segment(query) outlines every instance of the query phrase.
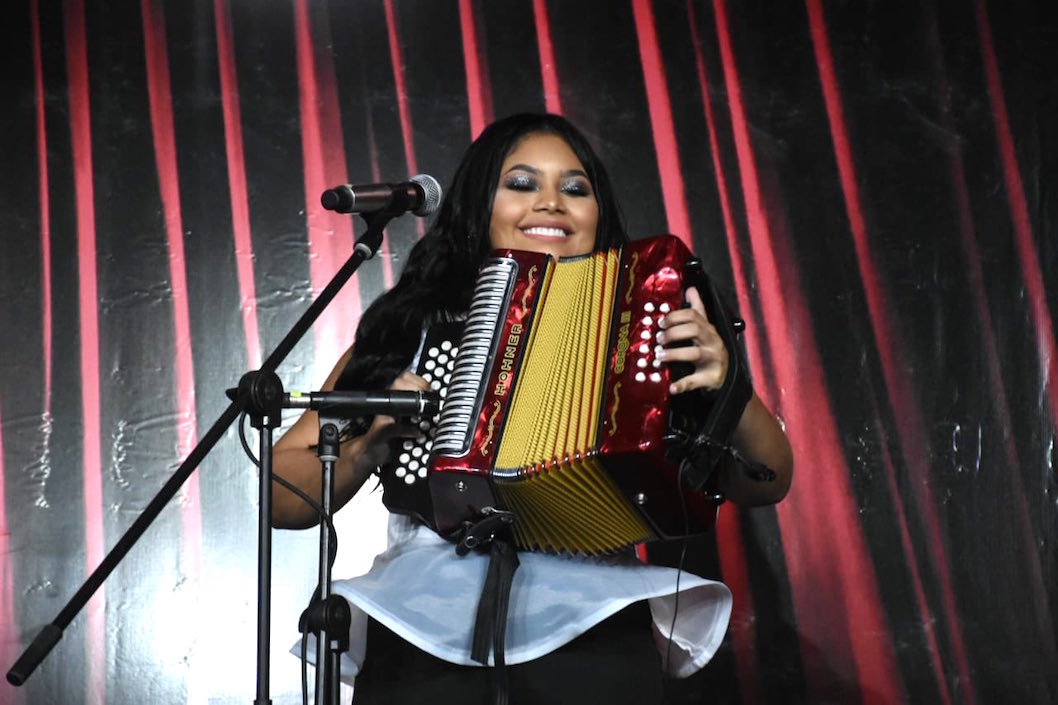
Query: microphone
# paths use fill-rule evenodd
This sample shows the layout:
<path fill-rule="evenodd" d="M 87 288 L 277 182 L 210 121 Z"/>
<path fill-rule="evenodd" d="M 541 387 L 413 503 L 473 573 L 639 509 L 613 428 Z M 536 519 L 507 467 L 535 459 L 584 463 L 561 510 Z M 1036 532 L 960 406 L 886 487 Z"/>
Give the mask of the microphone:
<path fill-rule="evenodd" d="M 322 411 L 338 412 L 350 415 L 386 415 L 395 417 L 432 416 L 439 412 L 441 398 L 438 392 L 431 391 L 426 392 L 389 390 L 371 391 L 294 392 L 284 394 L 282 408 L 295 408 Z"/>
<path fill-rule="evenodd" d="M 324 208 L 340 213 L 364 213 L 381 211 L 385 209 L 398 212 L 412 211 L 417 216 L 425 216 L 434 212 L 440 204 L 442 193 L 439 183 L 431 176 L 420 173 L 407 182 L 393 184 L 385 183 L 356 185 L 352 184 L 342 184 L 324 192 L 321 197 L 321 202 Z"/>

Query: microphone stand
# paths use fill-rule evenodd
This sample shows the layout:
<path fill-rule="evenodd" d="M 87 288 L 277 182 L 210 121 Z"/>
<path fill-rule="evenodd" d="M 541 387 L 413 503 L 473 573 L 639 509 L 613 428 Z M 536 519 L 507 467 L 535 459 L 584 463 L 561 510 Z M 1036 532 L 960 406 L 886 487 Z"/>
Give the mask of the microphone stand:
<path fill-rule="evenodd" d="M 319 556 L 319 580 L 317 590 L 309 606 L 303 614 L 299 625 L 304 637 L 310 632 L 316 633 L 316 662 L 315 705 L 337 705 L 340 691 L 340 654 L 348 650 L 351 613 L 347 601 L 331 593 L 331 553 L 334 548 L 328 519 L 331 515 L 333 500 L 333 478 L 335 465 L 340 455 L 340 444 L 338 428 L 334 422 L 320 415 L 320 428 L 317 454 L 321 461 L 322 477 L 322 505 L 324 516 L 320 523 Z"/>
<path fill-rule="evenodd" d="M 240 380 L 235 398 L 202 437 L 199 442 L 51 623 L 45 626 L 5 675 L 9 683 L 20 687 L 61 639 L 64 631 L 102 584 L 243 411 L 248 413 L 255 428 L 260 428 L 260 459 L 258 579 L 257 688 L 255 705 L 270 705 L 269 686 L 270 611 L 271 585 L 271 510 L 272 432 L 278 427 L 283 397 L 282 385 L 275 371 L 362 263 L 376 254 L 382 242 L 384 226 L 393 218 L 406 210 L 403 199 L 394 199 L 390 206 L 380 211 L 360 214 L 369 228 L 355 243 L 353 253 L 315 300 L 310 305 L 257 371 L 246 373 Z"/>

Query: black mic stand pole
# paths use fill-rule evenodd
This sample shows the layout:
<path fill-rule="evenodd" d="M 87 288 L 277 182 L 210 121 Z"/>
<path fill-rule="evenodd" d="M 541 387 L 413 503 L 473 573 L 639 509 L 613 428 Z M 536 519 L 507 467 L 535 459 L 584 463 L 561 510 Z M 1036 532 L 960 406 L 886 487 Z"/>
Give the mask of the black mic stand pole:
<path fill-rule="evenodd" d="M 317 451 L 322 470 L 321 501 L 324 515 L 320 523 L 318 586 L 309 606 L 302 615 L 299 626 L 304 639 L 310 632 L 316 635 L 315 705 L 337 705 L 340 693 L 340 655 L 349 649 L 349 632 L 351 621 L 351 612 L 348 604 L 342 597 L 332 594 L 331 558 L 336 548 L 331 532 L 332 525 L 329 520 L 332 514 L 334 469 L 340 454 L 339 431 L 334 421 L 320 414 L 320 427 Z"/>
<path fill-rule="evenodd" d="M 271 468 L 272 432 L 277 425 L 283 395 L 282 385 L 275 371 L 365 259 L 371 259 L 382 244 L 384 226 L 394 217 L 402 213 L 401 202 L 396 202 L 389 208 L 373 213 L 361 213 L 369 228 L 355 243 L 353 253 L 315 300 L 310 305 L 257 371 L 247 373 L 240 381 L 235 398 L 202 437 L 199 442 L 51 623 L 45 626 L 5 675 L 10 684 L 21 686 L 59 641 L 68 626 L 217 443 L 242 411 L 257 415 L 261 430 L 258 598 L 257 698 L 255 705 L 269 705 L 269 656 L 271 553 Z"/>

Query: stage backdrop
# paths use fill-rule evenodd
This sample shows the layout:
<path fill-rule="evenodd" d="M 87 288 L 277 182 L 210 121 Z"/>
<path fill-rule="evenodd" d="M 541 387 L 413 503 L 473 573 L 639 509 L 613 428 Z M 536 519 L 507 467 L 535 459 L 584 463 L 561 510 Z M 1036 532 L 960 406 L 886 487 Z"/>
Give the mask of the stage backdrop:
<path fill-rule="evenodd" d="M 1056 181 L 1058 28 L 1039 2 L 794 2 L 714 0 L 181 0 L 20 0 L 4 6 L 0 192 L 0 661 L 5 671 L 25 645 L 52 620 L 227 405 L 224 391 L 263 359 L 349 254 L 356 221 L 320 210 L 321 191 L 343 182 L 399 181 L 422 171 L 446 182 L 466 145 L 491 119 L 522 110 L 563 112 L 585 130 L 612 170 L 630 230 L 636 237 L 671 231 L 691 242 L 747 324 L 746 347 L 758 392 L 784 421 L 797 458 L 793 489 L 778 507 L 744 510 L 725 505 L 715 534 L 693 543 L 688 564 L 732 587 L 732 627 L 718 656 L 699 676 L 670 689 L 677 702 L 806 703 L 1051 703 L 1058 699 L 1055 426 L 1058 416 Z M 230 430 L 21 689 L 0 686 L 0 703 L 247 703 L 255 698 L 256 474 Z M 349 343 L 362 308 L 393 282 L 424 224 L 409 216 L 392 223 L 385 246 L 278 371 L 288 389 L 313 389 Z M 316 532 L 275 532 L 272 685 L 274 703 L 300 702 L 298 661 L 287 653 L 314 583 Z M 364 571 L 383 541 L 380 493 L 365 493 L 341 513 L 339 576 Z"/>

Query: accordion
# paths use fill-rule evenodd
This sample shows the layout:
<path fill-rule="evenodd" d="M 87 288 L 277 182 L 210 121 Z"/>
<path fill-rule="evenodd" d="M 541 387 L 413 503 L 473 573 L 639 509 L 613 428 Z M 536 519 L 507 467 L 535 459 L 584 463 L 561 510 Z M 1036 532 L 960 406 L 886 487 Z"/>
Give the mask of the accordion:
<path fill-rule="evenodd" d="M 401 441 L 391 464 L 381 469 L 385 503 L 390 510 L 416 515 L 444 536 L 457 540 L 466 527 L 493 510 L 513 513 L 513 538 L 520 549 L 589 554 L 609 553 L 642 542 L 697 533 L 711 529 L 721 495 L 708 490 L 720 456 L 715 449 L 727 443 L 752 392 L 736 339 L 742 322 L 729 316 L 696 257 L 675 237 L 666 235 L 633 242 L 617 250 L 557 261 L 548 255 L 517 251 L 496 251 L 481 267 L 467 320 L 428 331 L 418 370 L 443 397 L 437 419 L 419 419 L 420 437 Z M 684 305 L 684 291 L 692 285 L 698 289 L 710 319 L 730 352 L 727 379 L 719 390 L 669 396 L 669 381 L 690 371 L 690 365 L 663 365 L 656 358 L 658 322 L 667 312 Z"/>

